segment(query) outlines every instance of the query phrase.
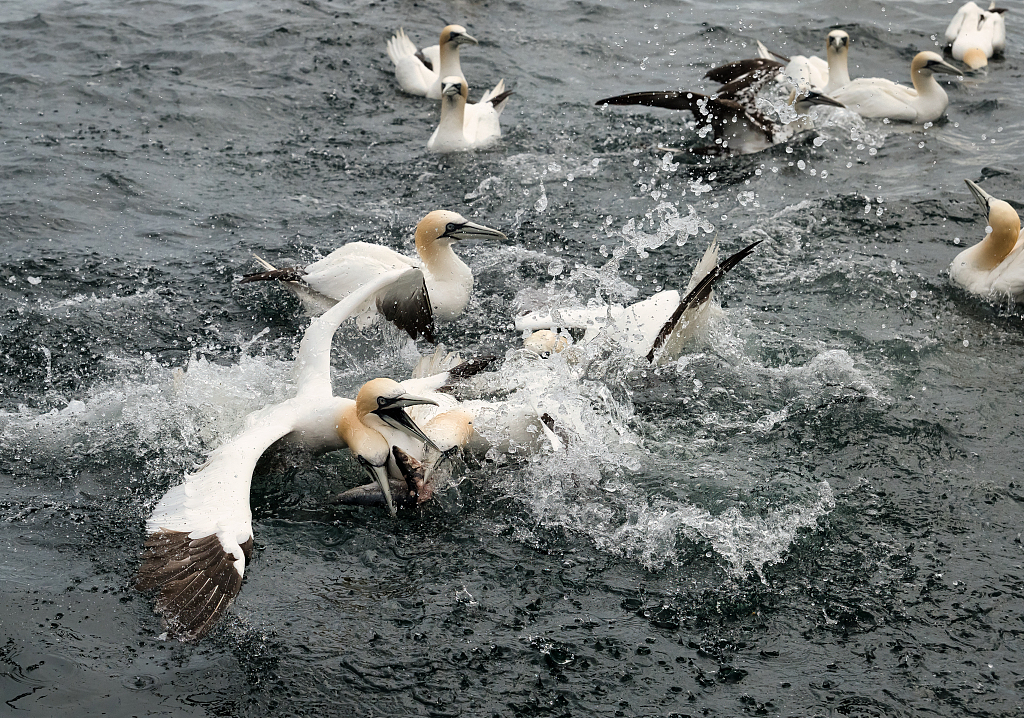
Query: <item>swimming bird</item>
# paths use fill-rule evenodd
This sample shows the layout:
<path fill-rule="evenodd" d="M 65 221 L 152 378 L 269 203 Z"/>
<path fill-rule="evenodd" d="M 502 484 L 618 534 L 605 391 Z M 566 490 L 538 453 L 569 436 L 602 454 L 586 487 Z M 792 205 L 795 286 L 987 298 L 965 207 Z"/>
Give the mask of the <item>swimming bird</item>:
<path fill-rule="evenodd" d="M 952 56 L 968 65 L 972 70 L 985 67 L 994 54 L 1002 53 L 1005 48 L 1005 20 L 1002 14 L 1007 10 L 996 7 L 993 1 L 988 10 L 982 10 L 975 2 L 969 1 L 960 7 L 945 32 L 945 39 L 951 46 Z"/>
<path fill-rule="evenodd" d="M 758 58 L 738 61 L 710 70 L 704 77 L 722 85 L 714 94 L 708 95 L 685 91 L 639 92 L 598 100 L 596 105 L 641 105 L 691 111 L 699 125 L 711 126 L 714 137 L 715 146 L 704 148 L 689 148 L 694 153 L 731 153 L 746 154 L 760 151 L 787 140 L 798 132 L 811 128 L 809 118 L 803 117 L 786 124 L 775 123 L 757 109 L 756 100 L 758 93 L 769 80 L 777 75 L 783 65 L 776 61 Z M 812 105 L 843 106 L 833 99 L 814 91 L 794 92 L 790 95 L 789 103 L 799 115 L 806 115 Z"/>
<path fill-rule="evenodd" d="M 990 299 L 999 300 L 1009 297 L 1018 300 L 1024 297 L 1024 238 L 1018 213 L 1008 202 L 995 198 L 972 181 L 965 180 L 971 192 L 986 214 L 990 231 L 979 243 L 959 253 L 949 267 L 949 274 L 952 281 L 970 292 Z"/>
<path fill-rule="evenodd" d="M 851 110 L 866 118 L 884 118 L 921 124 L 934 121 L 943 115 L 948 104 L 948 97 L 934 77 L 935 73 L 962 75 L 961 71 L 945 62 L 936 52 L 924 51 L 916 55 L 911 64 L 912 89 L 883 78 L 857 78 L 832 92 L 832 96 Z"/>
<path fill-rule="evenodd" d="M 430 46 L 419 52 L 402 28 L 387 43 L 388 54 L 395 66 L 395 73 L 401 87 L 407 93 L 435 99 L 441 99 L 441 77 L 455 76 L 465 81 L 460 62 L 459 47 L 464 44 L 478 44 L 477 40 L 468 34 L 465 28 L 459 25 L 447 25 L 441 32 L 438 45 Z"/>
<path fill-rule="evenodd" d="M 786 64 L 781 73 L 785 84 L 792 88 L 807 88 L 825 95 L 849 82 L 848 59 L 849 35 L 843 30 L 831 30 L 826 37 L 826 61 L 816 56 L 793 55 L 791 58 L 769 50 L 759 40 L 757 44 L 759 57 L 765 59 L 777 58 Z"/>
<path fill-rule="evenodd" d="M 352 242 L 337 249 L 322 259 L 307 266 L 277 269 L 257 257 L 268 271 L 245 275 L 241 281 L 279 280 L 300 299 L 310 312 L 322 311 L 348 295 L 367 281 L 396 269 L 407 270 L 390 284 L 383 287 L 360 307 L 357 322 L 364 328 L 380 314 L 416 339 L 422 334 L 430 342 L 434 342 L 435 320 L 452 321 L 462 313 L 468 303 L 473 285 L 472 271 L 453 251 L 452 242 L 471 238 L 506 239 L 504 233 L 468 220 L 454 211 L 435 210 L 424 217 L 416 226 L 415 241 L 418 258 L 410 257 L 386 247 L 362 242 Z"/>
<path fill-rule="evenodd" d="M 429 441 L 404 411 L 404 407 L 430 402 L 389 379 L 378 379 L 363 386 L 356 400 L 333 396 L 330 374 L 330 353 L 332 338 L 339 325 L 352 316 L 376 291 L 392 282 L 403 270 L 383 274 L 355 290 L 310 325 L 301 341 L 296 363 L 296 396 L 248 415 L 242 431 L 216 449 L 198 469 L 164 494 L 147 521 L 147 539 L 136 585 L 139 590 L 158 589 L 154 608 L 162 614 L 169 631 L 185 640 L 199 639 L 209 631 L 240 590 L 245 567 L 252 555 L 253 535 L 249 497 L 253 470 L 263 452 L 285 436 L 314 453 L 348 447 L 373 479 L 379 483 L 392 514 L 395 508 L 389 498 L 387 466 L 391 451 L 390 437 L 407 433 L 422 441 Z"/>
<path fill-rule="evenodd" d="M 476 103 L 468 105 L 468 85 L 464 79 L 447 75 L 442 81 L 441 113 L 439 123 L 427 143 L 428 150 L 443 153 L 485 148 L 493 144 L 501 135 L 499 117 L 512 91 L 504 91 L 503 79 Z"/>
<path fill-rule="evenodd" d="M 644 358 L 653 364 L 664 364 L 675 360 L 688 342 L 706 330 L 708 321 L 720 310 L 712 300 L 713 285 L 727 272 L 753 251 L 762 240 L 755 241 L 718 264 L 718 244 L 716 239 L 710 245 L 695 268 L 688 284 L 682 291 L 666 290 L 629 306 L 615 305 L 591 307 L 562 308 L 544 312 L 532 312 L 516 318 L 516 330 L 566 329 L 585 330 L 581 344 L 603 340 L 609 340 L 625 348 L 639 358 Z"/>

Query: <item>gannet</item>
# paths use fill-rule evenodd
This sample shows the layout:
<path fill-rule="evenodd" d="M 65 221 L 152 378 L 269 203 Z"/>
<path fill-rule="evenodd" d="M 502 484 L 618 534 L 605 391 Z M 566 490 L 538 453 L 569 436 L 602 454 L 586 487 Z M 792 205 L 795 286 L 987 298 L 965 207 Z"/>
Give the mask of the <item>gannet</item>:
<path fill-rule="evenodd" d="M 681 91 L 639 92 L 598 100 L 596 105 L 640 105 L 690 111 L 699 125 L 709 124 L 713 130 L 715 145 L 708 148 L 690 148 L 691 153 L 717 153 L 722 152 L 744 154 L 760 151 L 791 138 L 796 132 L 811 128 L 806 119 L 801 118 L 784 125 L 774 123 L 756 108 L 756 95 L 767 81 L 776 75 L 782 66 L 779 62 L 759 58 L 734 62 L 711 70 L 704 76 L 723 85 L 711 96 L 693 92 Z M 812 105 L 843 106 L 834 99 L 813 91 L 798 92 L 794 90 L 789 101 L 798 114 L 805 115 Z"/>
<path fill-rule="evenodd" d="M 990 230 L 983 240 L 958 254 L 949 267 L 949 273 L 953 282 L 970 292 L 994 300 L 1000 300 L 1008 297 L 1018 300 L 1024 296 L 1024 240 L 1019 215 L 1008 202 L 995 198 L 972 181 L 965 180 L 974 197 L 985 212 Z"/>
<path fill-rule="evenodd" d="M 721 277 L 749 254 L 762 240 L 755 241 L 718 264 L 718 244 L 716 240 L 707 248 L 684 291 L 666 290 L 628 306 L 617 305 L 557 309 L 552 311 L 528 313 L 517 318 L 514 325 L 518 331 L 532 331 L 556 328 L 586 330 L 580 344 L 608 339 L 624 347 L 636 356 L 655 364 L 663 364 L 676 360 L 689 340 L 704 331 L 717 306 L 712 300 L 713 286 Z"/>
<path fill-rule="evenodd" d="M 451 76 L 465 80 L 460 64 L 459 46 L 467 43 L 478 44 L 477 40 L 468 34 L 464 27 L 457 25 L 448 25 L 441 32 L 438 44 L 419 51 L 401 28 L 388 42 L 387 47 L 388 54 L 395 66 L 395 74 L 402 89 L 409 94 L 424 96 L 435 100 L 441 98 L 441 78 Z"/>
<path fill-rule="evenodd" d="M 369 280 L 397 268 L 409 270 L 395 281 L 384 287 L 360 307 L 358 321 L 362 328 L 375 319 L 378 313 L 404 330 L 415 340 L 421 334 L 430 342 L 434 341 L 434 321 L 452 321 L 462 313 L 468 303 L 473 285 L 472 271 L 453 251 L 451 242 L 472 238 L 507 239 L 503 233 L 468 220 L 456 212 L 437 210 L 425 216 L 416 226 L 415 241 L 418 259 L 396 252 L 389 248 L 363 242 L 352 242 L 337 249 L 322 259 L 307 266 L 276 269 L 268 263 L 256 258 L 269 270 L 244 276 L 241 283 L 262 280 L 280 280 L 299 297 L 308 310 L 314 313 L 332 305 Z"/>
<path fill-rule="evenodd" d="M 501 135 L 499 117 L 512 91 L 504 91 L 503 79 L 476 103 L 468 105 L 468 85 L 464 79 L 447 75 L 442 81 L 442 89 L 440 121 L 427 143 L 428 150 L 442 153 L 484 148 L 494 143 Z"/>
<path fill-rule="evenodd" d="M 833 92 L 832 96 L 851 110 L 866 118 L 884 118 L 921 124 L 937 120 L 945 112 L 948 102 L 946 93 L 933 76 L 935 72 L 961 76 L 961 71 L 943 61 L 937 53 L 923 50 L 914 57 L 911 66 L 912 89 L 883 78 L 856 78 Z"/>
<path fill-rule="evenodd" d="M 827 61 L 815 56 L 796 55 L 788 57 L 769 50 L 759 40 L 757 44 L 759 57 L 765 59 L 777 58 L 786 63 L 781 75 L 785 84 L 792 88 L 806 88 L 827 95 L 849 82 L 848 59 L 849 35 L 843 30 L 831 30 L 826 37 L 826 53 Z"/>
<path fill-rule="evenodd" d="M 972 69 L 978 69 L 987 65 L 990 57 L 1005 50 L 1005 21 L 1003 15 L 1005 9 L 997 8 L 993 1 L 988 10 L 983 10 L 973 2 L 969 1 L 960 7 L 945 32 L 945 39 L 951 46 L 951 53 L 954 58 L 965 63 Z"/>
<path fill-rule="evenodd" d="M 388 476 L 384 469 L 391 452 L 389 438 L 408 433 L 420 440 L 426 440 L 422 432 L 405 413 L 403 407 L 430 402 L 389 379 L 380 379 L 363 386 L 356 401 L 333 395 L 330 374 L 330 347 L 335 330 L 375 293 L 402 274 L 403 269 L 383 274 L 355 290 L 310 325 L 301 341 L 296 363 L 296 396 L 248 415 L 243 430 L 214 451 L 196 472 L 186 476 L 184 482 L 168 490 L 155 507 L 146 525 L 148 535 L 136 585 L 139 590 L 159 589 L 154 608 L 162 614 L 170 632 L 186 640 L 198 639 L 208 632 L 239 591 L 246 563 L 252 556 L 253 536 L 249 498 L 253 468 L 267 448 L 286 436 L 313 452 L 349 448 L 388 498 Z M 393 514 L 395 506 L 386 498 Z"/>

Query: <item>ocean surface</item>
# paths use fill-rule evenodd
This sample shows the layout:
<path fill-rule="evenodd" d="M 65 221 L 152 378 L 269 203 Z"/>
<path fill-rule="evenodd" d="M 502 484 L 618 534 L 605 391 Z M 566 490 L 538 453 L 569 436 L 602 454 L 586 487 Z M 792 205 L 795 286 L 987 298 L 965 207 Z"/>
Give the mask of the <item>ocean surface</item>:
<path fill-rule="evenodd" d="M 817 131 L 755 155 L 686 164 L 655 148 L 698 142 L 690 115 L 651 108 L 594 107 L 598 98 L 637 90 L 702 89 L 707 68 L 752 55 L 755 39 L 784 54 L 823 54 L 825 33 L 836 26 L 851 33 L 851 74 L 907 81 L 915 52 L 937 48 L 957 4 L 946 2 L 490 1 L 4 0 L 0 12 L 0 716 L 950 716 L 1024 715 L 1024 470 L 1024 323 L 1019 307 L 986 303 L 950 285 L 946 269 L 957 252 L 983 238 L 986 224 L 963 179 L 1024 208 L 1024 4 L 1007 1 L 1008 51 L 981 74 L 941 78 L 951 101 L 945 118 L 925 129 L 822 112 Z M 273 463 L 253 479 L 255 552 L 238 599 L 214 633 L 194 645 L 166 639 L 149 597 L 133 590 L 148 513 L 162 494 L 240 428 L 246 414 L 293 392 L 292 359 L 308 317 L 282 289 L 237 283 L 259 255 L 275 263 L 308 262 L 353 239 L 411 251 L 415 222 L 440 207 L 506 232 L 507 243 L 468 242 L 458 249 L 477 277 L 467 314 L 439 329 L 447 348 L 503 356 L 521 345 L 511 321 L 523 308 L 639 298 L 683 283 L 713 237 L 725 253 L 765 240 L 717 289 L 727 313 L 675 363 L 655 369 L 626 356 L 606 356 L 577 381 L 555 356 L 552 391 L 577 408 L 590 430 L 558 453 L 473 461 L 434 507 L 390 519 L 383 511 L 333 508 L 326 497 L 365 480 L 347 453 Z M 432 44 L 446 22 L 462 23 L 481 43 L 461 50 L 473 98 L 503 78 L 511 90 L 499 145 L 483 152 L 437 157 L 424 149 L 439 112 L 434 102 L 398 92 L 384 42 L 401 26 L 418 45 Z M 342 328 L 334 344 L 335 391 L 349 396 L 373 376 L 406 377 L 420 351 L 393 330 Z"/>

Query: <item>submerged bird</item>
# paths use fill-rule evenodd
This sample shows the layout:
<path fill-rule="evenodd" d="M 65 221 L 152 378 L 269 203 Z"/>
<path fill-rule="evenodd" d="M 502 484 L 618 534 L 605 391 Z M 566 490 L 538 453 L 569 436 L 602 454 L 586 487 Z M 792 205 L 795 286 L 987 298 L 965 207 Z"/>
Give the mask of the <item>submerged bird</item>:
<path fill-rule="evenodd" d="M 501 135 L 499 117 L 512 91 L 504 91 L 503 79 L 478 102 L 473 104 L 468 104 L 468 85 L 464 79 L 447 75 L 442 81 L 440 122 L 427 142 L 428 150 L 439 152 L 451 152 L 485 148 L 494 143 Z"/>
<path fill-rule="evenodd" d="M 765 59 L 777 58 L 786 64 L 782 71 L 782 75 L 785 79 L 785 84 L 793 88 L 809 88 L 822 94 L 827 95 L 850 81 L 848 70 L 848 59 L 849 35 L 843 30 L 831 30 L 826 37 L 826 53 L 827 61 L 815 56 L 810 57 L 799 55 L 789 57 L 770 51 L 759 40 L 757 44 L 759 57 Z"/>
<path fill-rule="evenodd" d="M 448 25 L 441 31 L 439 44 L 418 51 L 402 28 L 387 42 L 388 54 L 395 66 L 395 73 L 401 87 L 407 93 L 435 99 L 441 99 L 441 78 L 451 76 L 456 76 L 465 81 L 460 64 L 459 46 L 467 43 L 478 44 L 477 40 L 468 34 L 464 27 L 457 25 Z"/>
<path fill-rule="evenodd" d="M 979 243 L 959 253 L 948 268 L 952 281 L 970 292 L 990 299 L 999 300 L 1006 298 L 1021 299 L 1024 295 L 1024 240 L 1018 213 L 1008 202 L 995 198 L 972 181 L 965 180 L 971 192 L 986 214 L 990 231 Z"/>
<path fill-rule="evenodd" d="M 365 383 L 355 401 L 334 396 L 330 376 L 330 352 L 333 335 L 340 324 L 355 314 L 364 302 L 402 270 L 384 274 L 356 290 L 309 326 L 301 342 L 297 358 L 297 394 L 292 398 L 249 414 L 243 431 L 216 449 L 196 472 L 186 476 L 184 482 L 168 490 L 155 507 L 147 523 L 147 539 L 136 586 L 140 590 L 158 589 L 155 605 L 171 633 L 185 640 L 199 639 L 209 631 L 240 590 L 245 567 L 252 555 L 253 535 L 249 497 L 253 470 L 265 450 L 285 436 L 314 453 L 348 447 L 373 480 L 378 483 L 393 515 L 395 511 L 389 492 L 391 447 L 395 437 L 407 434 L 429 444 L 429 440 L 405 412 L 404 407 L 433 401 L 410 393 L 408 388 L 387 378 Z M 398 471 L 391 462 L 391 475 Z"/>
<path fill-rule="evenodd" d="M 775 123 L 758 110 L 756 104 L 757 94 L 770 79 L 776 76 L 783 65 L 776 61 L 758 58 L 734 62 L 709 71 L 704 77 L 722 85 L 713 95 L 682 91 L 639 92 L 598 100 L 596 105 L 641 105 L 691 111 L 699 125 L 710 125 L 714 135 L 714 146 L 706 148 L 690 148 L 691 152 L 708 154 L 722 152 L 744 154 L 760 151 L 787 140 L 798 132 L 811 128 L 809 118 L 803 117 L 786 124 Z M 793 90 L 788 102 L 798 114 L 805 115 L 812 105 L 842 106 L 838 101 L 814 91 L 797 92 Z"/>
<path fill-rule="evenodd" d="M 1003 14 L 1006 10 L 995 6 L 993 1 L 988 10 L 982 10 L 977 4 L 969 1 L 960 7 L 945 32 L 945 39 L 951 46 L 951 53 L 954 58 L 965 63 L 973 70 L 986 66 L 990 57 L 1005 50 L 1005 22 Z"/>
<path fill-rule="evenodd" d="M 858 78 L 833 91 L 832 96 L 851 110 L 866 118 L 884 118 L 921 124 L 934 121 L 943 115 L 948 104 L 948 97 L 934 77 L 935 73 L 962 75 L 961 71 L 947 63 L 935 52 L 923 51 L 916 55 L 911 64 L 912 89 L 883 78 Z"/>
<path fill-rule="evenodd" d="M 367 282 L 396 269 L 406 270 L 366 300 L 359 309 L 358 323 L 364 327 L 379 314 L 405 331 L 415 340 L 422 334 L 428 341 L 434 342 L 435 320 L 452 321 L 462 313 L 468 303 L 473 285 L 472 271 L 453 251 L 451 242 L 472 238 L 507 239 L 503 233 L 468 220 L 456 212 L 437 210 L 425 216 L 416 226 L 415 241 L 418 258 L 410 257 L 386 247 L 362 242 L 352 242 L 339 248 L 320 260 L 304 267 L 276 268 L 257 258 L 269 271 L 246 275 L 241 281 L 280 280 L 297 295 L 310 312 L 323 311 Z"/>
<path fill-rule="evenodd" d="M 679 356 L 687 342 L 704 331 L 717 306 L 712 300 L 713 285 L 727 272 L 753 251 L 762 240 L 755 241 L 718 264 L 718 245 L 716 239 L 710 245 L 697 265 L 684 291 L 666 290 L 628 306 L 617 305 L 558 309 L 546 312 L 532 312 L 516 318 L 516 330 L 573 329 L 586 331 L 580 343 L 608 339 L 626 348 L 637 357 L 641 357 L 654 364 L 661 364 L 673 361 Z M 553 345 L 558 350 L 556 338 Z"/>

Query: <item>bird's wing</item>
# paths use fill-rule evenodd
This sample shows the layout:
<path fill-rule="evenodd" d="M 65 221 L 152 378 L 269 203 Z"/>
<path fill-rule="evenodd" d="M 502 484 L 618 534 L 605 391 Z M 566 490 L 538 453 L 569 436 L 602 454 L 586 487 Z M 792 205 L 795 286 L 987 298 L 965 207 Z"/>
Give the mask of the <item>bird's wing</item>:
<path fill-rule="evenodd" d="M 363 242 L 351 242 L 340 247 L 321 259 L 307 266 L 303 278 L 306 284 L 317 292 L 337 300 L 342 298 L 357 287 L 362 285 L 373 277 L 394 269 L 420 265 L 418 260 L 384 246 Z"/>
<path fill-rule="evenodd" d="M 728 97 L 710 97 L 699 93 L 686 91 L 657 91 L 653 92 L 638 92 L 599 100 L 594 104 L 631 105 L 639 105 L 691 111 L 699 124 L 708 119 L 714 130 L 716 139 L 727 138 L 729 134 L 728 125 L 743 122 L 771 137 L 770 124 L 754 109 L 747 109 L 740 103 Z"/>
<path fill-rule="evenodd" d="M 400 276 L 376 293 L 376 306 L 381 315 L 407 333 L 415 340 L 422 334 L 427 341 L 435 342 L 435 331 L 432 308 L 422 269 L 411 267 L 403 271 Z"/>
<path fill-rule="evenodd" d="M 1003 52 L 1005 48 L 1005 21 L 1002 12 L 991 11 L 984 14 L 983 22 L 991 36 L 992 48 L 995 53 Z"/>
<path fill-rule="evenodd" d="M 406 92 L 414 95 L 425 96 L 432 84 L 437 80 L 437 69 L 428 68 L 421 59 L 421 55 L 401 28 L 387 43 L 388 54 L 395 66 L 395 74 L 401 88 Z M 433 65 L 434 68 L 439 67 L 439 62 Z"/>
<path fill-rule="evenodd" d="M 675 309 L 662 326 L 654 339 L 646 356 L 649 361 L 654 362 L 657 354 L 668 341 L 686 312 L 710 299 L 714 284 L 725 274 L 751 253 L 762 240 L 757 240 L 727 258 L 720 264 L 714 264 L 717 254 L 717 239 L 711 245 L 697 266 L 685 293 Z M 710 264 L 710 268 L 702 275 L 697 274 Z M 702 276 L 697 282 L 693 280 L 698 276 Z"/>
<path fill-rule="evenodd" d="M 136 585 L 140 590 L 158 589 L 154 608 L 163 615 L 169 631 L 185 640 L 199 639 L 209 631 L 240 590 L 246 562 L 251 558 L 253 542 L 249 496 L 252 473 L 258 459 L 271 444 L 291 431 L 295 417 L 294 405 L 286 402 L 254 415 L 248 428 L 213 452 L 204 464 L 181 484 L 172 488 L 161 498 L 147 522 L 147 539 Z"/>
<path fill-rule="evenodd" d="M 960 7 L 950 22 L 945 32 L 945 38 L 948 43 L 953 43 L 963 27 L 969 21 L 970 15 L 977 15 L 977 6 L 970 2 Z"/>
<path fill-rule="evenodd" d="M 359 312 L 363 306 L 379 292 L 389 292 L 393 285 L 404 286 L 410 277 L 417 276 L 422 284 L 422 272 L 418 269 L 406 267 L 391 270 L 376 275 L 350 293 L 324 314 L 314 320 L 306 331 L 301 342 L 296 360 L 298 394 L 332 395 L 330 372 L 331 347 L 334 335 L 341 324 Z"/>
<path fill-rule="evenodd" d="M 877 118 L 885 117 L 890 119 L 904 121 L 915 121 L 918 114 L 917 110 L 909 101 L 911 97 L 909 89 L 891 81 L 880 78 L 857 78 L 845 86 L 833 92 L 831 97 L 862 117 Z"/>

